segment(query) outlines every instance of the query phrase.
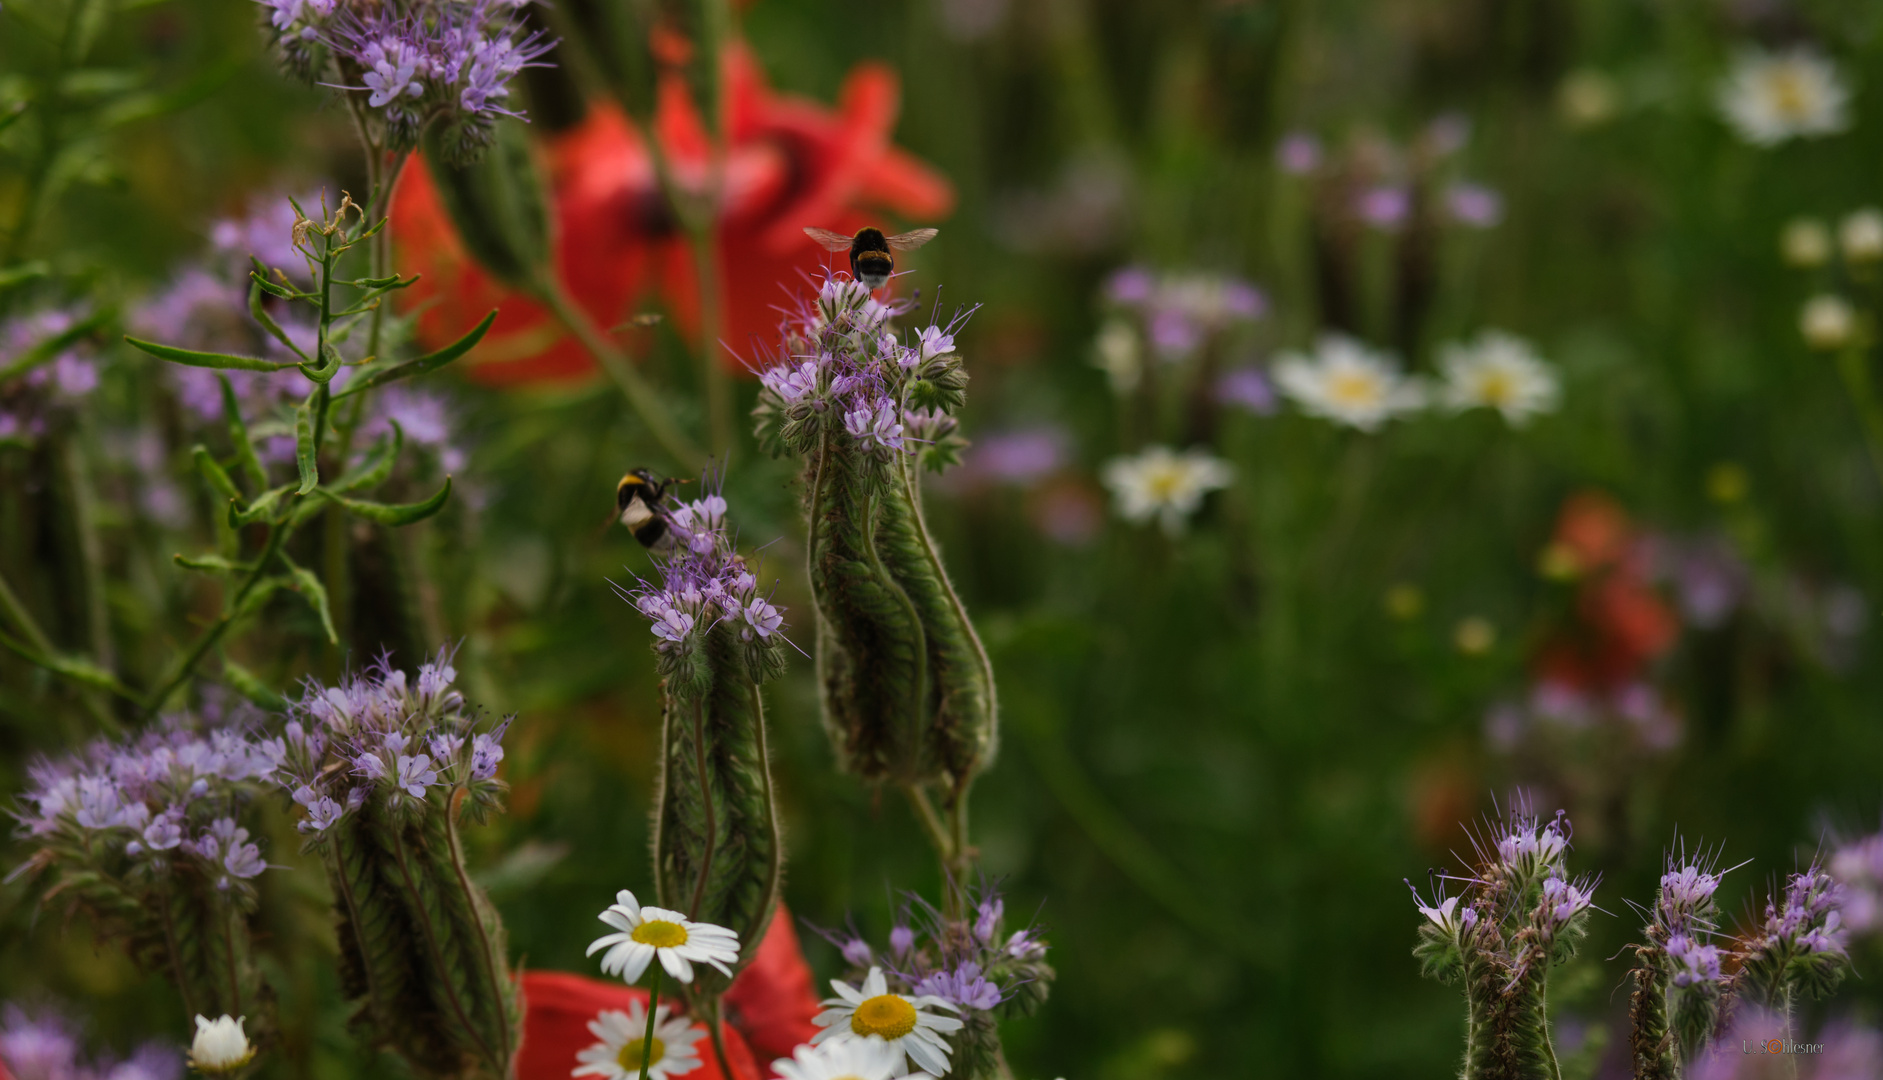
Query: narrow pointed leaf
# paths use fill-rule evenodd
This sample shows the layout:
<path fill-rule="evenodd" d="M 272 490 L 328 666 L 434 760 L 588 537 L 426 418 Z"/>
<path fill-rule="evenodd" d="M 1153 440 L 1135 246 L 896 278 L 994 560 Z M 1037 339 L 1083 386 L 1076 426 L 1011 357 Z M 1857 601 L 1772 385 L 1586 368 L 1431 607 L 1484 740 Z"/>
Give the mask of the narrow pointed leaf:
<path fill-rule="evenodd" d="M 387 504 L 347 498 L 324 488 L 317 490 L 322 496 L 344 507 L 347 511 L 365 519 L 391 526 L 400 526 L 414 523 L 434 515 L 444 506 L 452 486 L 451 478 L 447 477 L 443 486 L 434 496 L 420 502 L 407 504 Z"/>
<path fill-rule="evenodd" d="M 218 376 L 231 441 L 235 449 L 238 463 L 251 484 L 258 489 L 267 487 L 267 475 L 255 452 L 246 422 L 242 416 L 232 383 L 225 374 Z"/>
<path fill-rule="evenodd" d="M 312 394 L 297 407 L 295 424 L 296 436 L 296 461 L 300 479 L 297 494 L 305 495 L 318 485 L 317 448 L 315 440 L 313 411 L 317 393 Z"/>
<path fill-rule="evenodd" d="M 277 371 L 297 366 L 294 362 L 275 362 L 259 358 L 220 353 L 193 351 L 141 340 L 127 335 L 124 339 L 136 348 L 164 360 L 182 365 L 230 370 Z"/>
<path fill-rule="evenodd" d="M 379 439 L 366 456 L 355 469 L 345 474 L 336 482 L 328 486 L 329 491 L 340 493 L 374 487 L 383 482 L 390 474 L 402 450 L 403 442 L 402 426 L 395 420 L 390 420 L 392 433 Z"/>
<path fill-rule="evenodd" d="M 482 340 L 494 322 L 498 311 L 492 310 L 478 325 L 455 342 L 427 355 L 383 369 L 357 381 L 335 396 L 339 398 L 435 370 L 461 357 Z"/>
<path fill-rule="evenodd" d="M 325 587 L 311 571 L 292 562 L 285 553 L 280 556 L 283 562 L 288 565 L 293 588 L 306 598 L 318 615 L 329 644 L 338 644 L 338 638 L 332 621 L 328 593 Z"/>
<path fill-rule="evenodd" d="M 292 340 L 267 311 L 261 300 L 264 290 L 280 293 L 277 288 L 267 285 L 261 272 L 251 273 L 251 287 L 249 297 L 249 308 L 251 316 L 272 336 L 285 345 L 304 361 L 312 361 L 305 352 Z M 259 260 L 254 260 L 256 266 L 260 267 Z"/>
<path fill-rule="evenodd" d="M 187 556 L 179 553 L 173 556 L 174 563 L 188 569 L 217 573 L 238 573 L 251 571 L 255 566 L 251 563 L 242 563 L 214 554 L 195 556 Z"/>
<path fill-rule="evenodd" d="M 0 270 L 0 289 L 7 289 L 31 280 L 46 276 L 50 273 L 50 265 L 42 260 L 35 260 L 14 265 Z M 0 131 L 4 131 L 7 124 L 12 117 L 17 117 L 21 112 L 15 112 L 9 115 L 0 113 Z"/>
<path fill-rule="evenodd" d="M 232 527 L 239 528 L 261 521 L 272 521 L 274 511 L 281 498 L 294 490 L 292 484 L 266 490 L 245 509 L 241 508 L 235 503 L 230 503 L 229 520 Z"/>
<path fill-rule="evenodd" d="M 222 659 L 221 682 L 255 705 L 269 712 L 282 712 L 287 710 L 290 704 L 287 699 L 267 686 L 255 674 L 224 655 Z"/>
<path fill-rule="evenodd" d="M 236 485 L 223 468 L 214 458 L 205 446 L 197 444 L 192 451 L 195 464 L 213 490 L 226 499 L 240 502 L 242 497 Z"/>

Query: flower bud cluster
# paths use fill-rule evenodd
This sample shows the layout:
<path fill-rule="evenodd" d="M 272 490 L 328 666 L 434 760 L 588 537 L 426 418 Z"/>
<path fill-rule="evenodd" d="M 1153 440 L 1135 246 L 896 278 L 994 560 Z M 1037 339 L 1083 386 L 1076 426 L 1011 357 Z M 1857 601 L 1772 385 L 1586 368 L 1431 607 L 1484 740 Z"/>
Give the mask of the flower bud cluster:
<path fill-rule="evenodd" d="M 924 463 L 938 471 L 955 462 L 966 443 L 958 437 L 951 413 L 963 404 L 966 375 L 954 338 L 970 313 L 960 314 L 946 326 L 931 324 L 907 340 L 894 333 L 891 321 L 913 309 L 908 303 L 880 303 L 861 283 L 833 275 L 783 324 L 784 355 L 760 371 L 759 436 L 770 449 L 810 454 L 824 437 L 840 438 L 884 463 L 906 453 L 921 453 Z"/>
<path fill-rule="evenodd" d="M 1848 930 L 1842 925 L 1843 888 L 1815 862 L 1806 871 L 1790 876 L 1783 900 L 1768 900 L 1761 930 L 1751 944 L 1756 955 L 1818 955 L 1846 958 Z"/>
<path fill-rule="evenodd" d="M 525 32 L 518 13 L 530 0 L 406 0 L 376 5 L 354 0 L 262 0 L 286 70 L 311 82 L 321 82 L 363 97 L 366 105 L 383 123 L 389 145 L 394 150 L 412 150 L 428 125 L 444 124 L 453 136 L 444 143 L 456 162 L 476 159 L 491 139 L 491 127 L 499 117 L 522 115 L 508 107 L 510 81 L 525 67 L 532 66 L 555 45 L 541 32 Z"/>
<path fill-rule="evenodd" d="M 281 740 L 249 736 L 231 728 L 196 730 L 168 717 L 159 728 L 129 740 L 101 740 L 66 758 L 34 764 L 18 815 L 23 834 L 39 847 L 27 866 L 53 877 L 47 896 L 60 896 L 91 913 L 104 935 L 119 941 L 137 965 L 173 977 L 188 1007 L 256 1016 L 263 1031 L 269 1023 L 260 972 L 252 960 L 249 918 L 259 903 L 254 881 L 269 867 L 244 821 L 260 784 L 277 782 L 287 748 Z"/>
<path fill-rule="evenodd" d="M 306 814 L 296 827 L 317 839 L 372 800 L 381 800 L 396 815 L 420 813 L 429 795 L 465 788 L 474 807 L 494 807 L 504 788 L 495 775 L 504 755 L 501 739 L 511 720 L 486 725 L 468 715 L 461 694 L 452 686 L 457 673 L 444 649 L 431 662 L 421 666 L 413 680 L 384 661 L 329 688 L 309 682 L 301 701 L 293 706 L 282 737 L 275 740 L 282 762 L 272 779 Z"/>
<path fill-rule="evenodd" d="M 168 873 L 181 858 L 219 889 L 251 892 L 246 884 L 266 869 L 258 846 L 237 820 L 258 782 L 272 779 L 285 751 L 280 739 L 254 739 L 230 729 L 194 732 L 171 720 L 165 728 L 126 742 L 100 741 L 67 758 L 33 765 L 21 817 L 24 833 L 53 849 L 108 873 Z"/>
<path fill-rule="evenodd" d="M 728 502 L 716 491 L 668 511 L 667 522 L 676 542 L 671 554 L 659 560 L 658 580 L 643 583 L 629 595 L 637 608 L 650 619 L 663 674 L 670 674 L 693 663 L 710 633 L 722 628 L 739 644 L 761 679 L 772 673 L 781 661 L 783 611 L 760 592 L 758 581 L 736 549 L 727 521 Z"/>

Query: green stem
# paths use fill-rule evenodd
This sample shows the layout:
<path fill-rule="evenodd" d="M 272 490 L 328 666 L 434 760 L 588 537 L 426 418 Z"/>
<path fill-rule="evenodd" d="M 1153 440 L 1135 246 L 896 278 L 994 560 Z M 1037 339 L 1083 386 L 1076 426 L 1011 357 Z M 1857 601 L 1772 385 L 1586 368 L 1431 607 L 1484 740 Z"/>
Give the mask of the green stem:
<path fill-rule="evenodd" d="M 904 782 L 901 786 L 925 835 L 941 859 L 945 867 L 951 864 L 954 854 L 951 836 L 922 786 L 913 782 Z"/>
<path fill-rule="evenodd" d="M 662 968 L 657 956 L 651 965 L 652 975 L 646 1023 L 641 1050 L 641 1068 L 638 1080 L 648 1080 L 651 1063 L 651 1051 L 655 1027 L 656 1010 L 659 1002 Z"/>
<path fill-rule="evenodd" d="M 534 290 L 536 297 L 583 346 L 615 382 L 656 441 L 687 472 L 696 472 L 704 465 L 705 455 L 676 428 L 653 387 L 647 383 L 626 356 L 608 340 L 590 318 L 568 296 L 558 282 L 540 282 Z"/>
<path fill-rule="evenodd" d="M 18 630 L 32 647 L 45 655 L 55 652 L 53 645 L 11 588 L 4 575 L 0 573 L 0 614 Z"/>
<path fill-rule="evenodd" d="M 201 636 L 179 663 L 175 671 L 148 700 L 147 712 L 153 715 L 162 709 L 171 695 L 189 679 L 195 667 L 226 631 L 248 595 L 261 580 L 268 566 L 279 552 L 292 528 L 285 519 L 271 527 L 269 539 L 253 567 L 234 595 L 225 605 L 222 613 Z"/>
<path fill-rule="evenodd" d="M 732 438 L 732 406 L 729 381 L 718 358 L 724 319 L 719 260 L 710 218 L 704 226 L 688 229 L 697 270 L 701 323 L 700 360 L 707 404 L 710 446 L 713 453 L 722 458 L 728 453 Z"/>
<path fill-rule="evenodd" d="M 1858 346 L 1840 350 L 1836 357 L 1837 367 L 1863 428 L 1867 450 L 1879 478 L 1883 480 L 1883 409 L 1879 409 L 1868 367 L 1864 349 Z"/>

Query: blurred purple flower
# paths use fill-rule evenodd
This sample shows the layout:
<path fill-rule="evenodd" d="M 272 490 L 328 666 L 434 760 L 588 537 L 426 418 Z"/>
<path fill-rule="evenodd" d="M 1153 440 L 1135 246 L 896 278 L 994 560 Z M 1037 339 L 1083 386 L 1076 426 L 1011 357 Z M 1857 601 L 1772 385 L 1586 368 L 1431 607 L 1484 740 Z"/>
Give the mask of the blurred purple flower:
<path fill-rule="evenodd" d="M 1385 231 L 1396 231 L 1404 225 L 1411 211 L 1411 198 L 1407 189 L 1397 185 L 1377 185 L 1361 193 L 1355 205 L 1355 212 L 1365 223 Z"/>
<path fill-rule="evenodd" d="M 176 1048 L 155 1042 L 146 1042 L 138 1047 L 132 1056 L 105 1069 L 97 1070 L 102 1080 L 181 1080 L 184 1074 L 184 1057 Z"/>
<path fill-rule="evenodd" d="M 1150 314 L 1148 337 L 1154 349 L 1164 360 L 1179 360 L 1195 352 L 1204 339 L 1204 330 L 1189 312 L 1173 307 L 1157 307 Z"/>
<path fill-rule="evenodd" d="M 72 1080 L 78 1075 L 77 1044 L 68 1022 L 50 1013 L 32 1016 L 16 1005 L 8 1005 L 0 1022 L 0 1057 L 17 1080 Z"/>
<path fill-rule="evenodd" d="M 1714 629 L 1724 624 L 1744 600 L 1749 581 L 1749 569 L 1724 539 L 1711 538 L 1672 546 L 1670 570 L 1683 614 L 1690 624 L 1701 629 Z"/>
<path fill-rule="evenodd" d="M 1156 284 L 1156 279 L 1149 270 L 1136 266 L 1128 266 L 1113 273 L 1106 283 L 1105 294 L 1112 302 L 1125 305 L 1142 304 L 1150 299 Z"/>
<path fill-rule="evenodd" d="M 1070 481 L 1047 486 L 1037 496 L 1030 507 L 1029 518 L 1047 539 L 1063 546 L 1076 547 L 1089 543 L 1103 529 L 1105 509 L 1103 499 L 1081 483 Z"/>
<path fill-rule="evenodd" d="M 1425 139 L 1426 145 L 1435 156 L 1444 157 L 1462 150 L 1469 142 L 1472 133 L 1473 125 L 1469 117 L 1459 112 L 1447 112 L 1433 119 L 1426 128 Z"/>
<path fill-rule="evenodd" d="M 257 199 L 244 217 L 219 220 L 212 228 L 210 236 L 213 248 L 225 258 L 239 279 L 249 271 L 251 255 L 270 270 L 283 270 L 291 278 L 304 284 L 309 282 L 306 259 L 292 246 L 292 230 L 297 217 L 286 193 L 274 193 Z M 324 189 L 302 193 L 297 201 L 312 216 L 321 205 L 326 193 Z"/>
<path fill-rule="evenodd" d="M 1479 229 L 1494 227 L 1503 219 L 1503 201 L 1499 192 L 1484 186 L 1466 182 L 1450 185 L 1445 194 L 1446 207 L 1451 217 L 1460 224 Z"/>
<path fill-rule="evenodd" d="M 1322 146 L 1318 138 L 1310 133 L 1299 131 L 1291 131 L 1284 135 L 1277 144 L 1275 154 L 1277 166 L 1288 175 L 1302 176 L 1313 172 L 1320 167 L 1323 156 Z"/>
<path fill-rule="evenodd" d="M 1278 402 L 1272 384 L 1261 368 L 1251 365 L 1230 370 L 1219 377 L 1215 387 L 1215 396 L 1219 403 L 1235 406 L 1257 415 L 1267 416 L 1277 411 Z"/>
<path fill-rule="evenodd" d="M 1068 438 L 1063 429 L 1053 425 L 1042 425 L 996 433 L 982 438 L 969 450 L 965 467 L 998 482 L 1019 486 L 1029 485 L 1062 468 L 1067 460 Z"/>

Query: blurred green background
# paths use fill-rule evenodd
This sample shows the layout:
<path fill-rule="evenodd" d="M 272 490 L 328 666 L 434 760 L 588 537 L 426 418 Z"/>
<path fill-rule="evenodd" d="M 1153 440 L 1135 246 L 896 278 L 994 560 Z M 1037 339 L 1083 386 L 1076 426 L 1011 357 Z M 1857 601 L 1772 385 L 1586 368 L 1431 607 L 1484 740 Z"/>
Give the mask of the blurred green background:
<path fill-rule="evenodd" d="M 1883 595 L 1883 491 L 1838 371 L 1798 336 L 1799 306 L 1832 279 L 1783 264 L 1780 229 L 1800 214 L 1835 220 L 1880 197 L 1883 7 L 1775 0 L 1295 3 L 1285 0 L 757 0 L 739 13 L 742 31 L 775 88 L 829 103 L 854 63 L 881 59 L 903 80 L 897 143 L 950 179 L 959 204 L 920 261 L 919 284 L 981 308 L 960 340 L 972 374 L 967 437 L 1049 427 L 1062 452 L 1053 468 L 1013 483 L 984 471 L 933 489 L 928 511 L 997 666 L 1003 751 L 977 788 L 973 825 L 988 874 L 1006 877 L 1010 913 L 1039 913 L 1060 975 L 1047 1009 L 1003 1033 L 1020 1076 L 1052 1078 L 1448 1075 L 1463 1035 L 1456 993 L 1417 977 L 1406 886 L 1466 846 L 1459 826 L 1520 782 L 1577 820 L 1574 868 L 1603 874 L 1593 939 L 1552 995 L 1567 1044 L 1625 1038 L 1622 945 L 1639 932 L 1623 898 L 1646 902 L 1675 828 L 1752 864 L 1728 877 L 1723 906 L 1738 917 L 1821 843 L 1875 828 L 1883 798 L 1879 645 L 1860 625 Z M 509 735 L 510 814 L 475 838 L 522 963 L 585 971 L 586 921 L 617 888 L 646 886 L 646 823 L 658 702 L 644 621 L 607 586 L 651 565 L 623 529 L 599 530 L 617 476 L 653 453 L 608 386 L 503 391 L 448 381 L 467 498 L 419 530 L 444 636 L 462 640 L 466 694 L 520 719 Z M 1408 144 L 1447 114 L 1469 119 L 1469 138 L 1445 167 L 1501 193 L 1501 222 L 1432 239 L 1430 297 L 1410 338 L 1391 322 L 1396 239 L 1370 232 L 1352 244 L 1361 334 L 1431 372 L 1436 344 L 1495 326 L 1527 336 L 1562 375 L 1562 408 L 1518 431 L 1488 412 L 1422 415 L 1365 435 L 1296 413 L 1219 408 L 1206 421 L 1116 395 L 1092 360 L 1107 275 L 1127 264 L 1240 275 L 1266 292 L 1270 311 L 1235 347 L 1252 363 L 1306 344 L 1330 320 L 1313 230 L 1322 179 L 1281 173 L 1275 147 L 1288 131 L 1315 132 L 1330 156 L 1377 137 Z M 344 111 L 276 73 L 245 0 L 126 0 L 111 8 L 96 63 L 193 99 L 98 136 L 25 243 L 73 294 L 133 305 L 202 251 L 211 223 L 270 193 L 360 182 Z M 1673 749 L 1616 748 L 1596 733 L 1512 754 L 1487 735 L 1487 712 L 1529 694 L 1540 641 L 1572 617 L 1568 587 L 1537 570 L 1566 497 L 1606 491 L 1649 533 L 1725 543 L 1750 583 L 1729 618 L 1689 623 L 1645 674 L 1681 721 Z M 837 774 L 818 722 L 810 662 L 799 660 L 769 694 L 790 854 L 786 899 L 803 919 L 885 933 L 896 889 L 936 890 L 936 870 L 901 802 Z M 15 880 L 0 890 L 0 998 L 75 1002 L 107 1043 L 178 1031 L 167 993 Z M 1761 149 L 1734 137 L 1712 95 L 1738 47 L 1811 40 L 1857 78 L 1848 133 Z M 143 685 L 179 639 L 194 595 L 166 560 L 194 533 L 141 534 L 134 477 L 99 464 L 113 629 L 126 678 Z M 1153 442 L 1208 442 L 1236 471 L 1180 537 L 1116 519 L 1097 478 L 1105 460 Z M 795 641 L 809 649 L 812 625 L 791 467 L 747 442 L 735 450 L 727 491 L 742 538 L 766 549 Z M 9 657 L 0 662 L 0 792 L 19 789 L 27 760 L 89 734 L 69 692 Z M 0 447 L 5 573 L 50 614 L 64 591 L 37 540 L 34 451 Z M 117 356 L 87 437 L 139 422 L 176 427 L 135 359 Z M 281 1075 L 367 1075 L 388 1065 L 352 1060 L 335 1012 Z M 305 636 L 262 668 L 278 687 L 341 663 Z M 44 60 L 13 29 L 0 29 L 0 101 Z M 313 964 L 281 979 L 285 1012 L 333 997 Z M 17 195 L 32 148 L 7 135 L 0 204 Z M 687 386 L 684 342 L 661 331 L 654 368 Z M 1826 1008 L 1875 1012 L 1883 995 L 1864 978 Z M 1056 507 L 1103 514 L 1055 540 L 1040 528 Z M 1874 311 L 1882 278 L 1839 282 L 1862 311 Z M 1831 595 L 1861 599 L 1831 635 L 1820 613 Z M 293 832 L 282 814 L 268 856 L 292 862 Z M 574 115 L 531 102 L 540 136 Z M 813 966 L 834 974 L 835 950 L 807 934 Z M 1492 640 L 1458 641 L 1467 618 L 1488 619 Z M 1865 976 L 1883 953 L 1867 938 L 1856 952 Z M 310 618 L 282 601 L 280 631 Z"/>

